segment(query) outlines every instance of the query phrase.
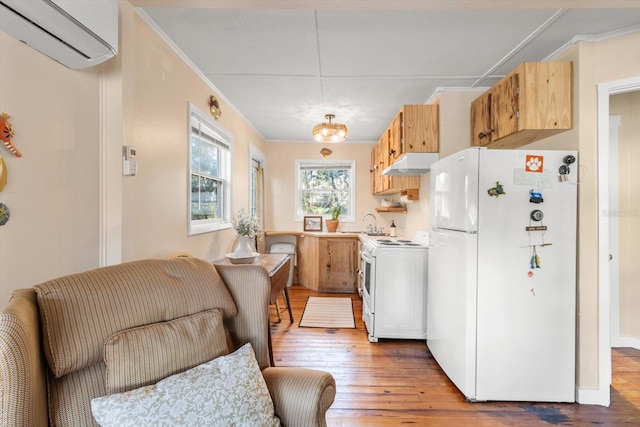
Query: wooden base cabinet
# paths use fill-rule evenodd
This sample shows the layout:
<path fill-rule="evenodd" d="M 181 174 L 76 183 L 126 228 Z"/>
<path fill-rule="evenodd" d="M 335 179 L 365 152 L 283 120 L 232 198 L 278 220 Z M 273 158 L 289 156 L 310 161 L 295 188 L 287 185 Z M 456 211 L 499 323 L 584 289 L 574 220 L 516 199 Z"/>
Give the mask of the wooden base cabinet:
<path fill-rule="evenodd" d="M 299 238 L 300 257 L 298 261 L 300 269 L 300 284 L 310 289 L 321 292 L 350 293 L 356 293 L 358 262 L 358 238 L 348 237 L 332 237 L 305 235 Z"/>
<path fill-rule="evenodd" d="M 524 62 L 478 98 L 471 105 L 471 145 L 510 149 L 517 148 L 543 138 L 568 130 L 572 128 L 572 62 Z"/>

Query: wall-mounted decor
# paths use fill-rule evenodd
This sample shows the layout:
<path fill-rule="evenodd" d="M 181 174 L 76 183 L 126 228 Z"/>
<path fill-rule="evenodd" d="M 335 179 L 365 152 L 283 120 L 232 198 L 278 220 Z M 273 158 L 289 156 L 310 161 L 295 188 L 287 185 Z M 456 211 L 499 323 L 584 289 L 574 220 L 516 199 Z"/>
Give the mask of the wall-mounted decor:
<path fill-rule="evenodd" d="M 14 136 L 14 132 L 9 121 L 10 116 L 4 112 L 0 114 L 0 140 L 2 140 L 5 146 L 17 157 L 21 157 L 22 155 L 13 144 L 12 137 Z"/>
<path fill-rule="evenodd" d="M 213 95 L 211 95 L 209 99 L 210 112 L 213 117 L 217 120 L 221 115 L 221 111 L 217 98 Z"/>
<path fill-rule="evenodd" d="M 7 167 L 1 155 L 0 158 L 0 192 L 3 191 L 3 190 L 7 183 Z"/>
<path fill-rule="evenodd" d="M 10 216 L 10 212 L 8 208 L 5 204 L 1 203 L 0 204 L 0 226 L 1 226 L 5 225 L 8 221 Z"/>
<path fill-rule="evenodd" d="M 304 216 L 304 231 L 322 231 L 322 223 L 323 217 L 321 216 Z"/>

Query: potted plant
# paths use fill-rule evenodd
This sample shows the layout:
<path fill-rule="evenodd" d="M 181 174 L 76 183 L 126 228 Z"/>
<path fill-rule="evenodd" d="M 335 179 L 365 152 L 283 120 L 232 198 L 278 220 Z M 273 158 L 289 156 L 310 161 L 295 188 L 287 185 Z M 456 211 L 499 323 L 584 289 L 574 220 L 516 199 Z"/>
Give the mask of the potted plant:
<path fill-rule="evenodd" d="M 334 204 L 331 210 L 331 219 L 326 220 L 326 224 L 328 232 L 336 232 L 339 222 L 339 217 L 344 211 L 344 207 L 339 204 Z"/>
<path fill-rule="evenodd" d="M 260 224 L 258 218 L 252 216 L 245 212 L 243 208 L 235 213 L 232 223 L 233 227 L 237 233 L 238 243 L 234 253 L 235 257 L 250 257 L 254 255 L 252 247 L 252 241 L 260 230 Z"/>

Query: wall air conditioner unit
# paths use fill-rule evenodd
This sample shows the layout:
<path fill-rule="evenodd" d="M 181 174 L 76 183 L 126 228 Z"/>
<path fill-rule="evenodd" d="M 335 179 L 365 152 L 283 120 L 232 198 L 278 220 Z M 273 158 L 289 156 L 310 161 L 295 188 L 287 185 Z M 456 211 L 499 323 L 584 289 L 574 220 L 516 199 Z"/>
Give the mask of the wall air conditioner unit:
<path fill-rule="evenodd" d="M 84 68 L 99 64 L 116 55 L 118 44 L 118 0 L 0 0 L 0 30 L 25 43 L 44 54 L 72 69 Z"/>

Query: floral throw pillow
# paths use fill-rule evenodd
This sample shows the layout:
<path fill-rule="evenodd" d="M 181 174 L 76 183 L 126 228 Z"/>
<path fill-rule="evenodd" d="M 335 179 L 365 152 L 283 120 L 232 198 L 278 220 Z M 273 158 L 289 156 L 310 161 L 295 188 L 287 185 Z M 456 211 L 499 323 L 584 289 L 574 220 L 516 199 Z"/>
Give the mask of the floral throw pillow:
<path fill-rule="evenodd" d="M 247 343 L 235 352 L 215 359 L 178 374 L 166 378 L 153 385 L 143 387 L 126 392 L 95 398 L 91 401 L 92 414 L 101 427 L 153 426 L 280 426 L 280 422 L 274 413 L 274 407 L 251 345 Z"/>

